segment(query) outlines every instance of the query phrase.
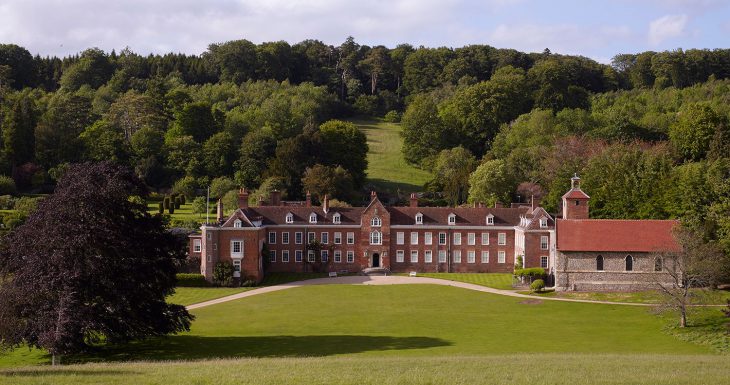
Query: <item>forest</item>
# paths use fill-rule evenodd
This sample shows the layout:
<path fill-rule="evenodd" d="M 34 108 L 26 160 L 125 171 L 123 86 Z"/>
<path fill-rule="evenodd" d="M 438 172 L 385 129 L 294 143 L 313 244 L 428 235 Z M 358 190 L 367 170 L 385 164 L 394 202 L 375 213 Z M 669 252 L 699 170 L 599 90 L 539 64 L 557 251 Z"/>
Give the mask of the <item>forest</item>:
<path fill-rule="evenodd" d="M 593 218 L 678 218 L 730 250 L 730 49 L 697 49 L 617 54 L 609 65 L 586 58 L 549 52 L 528 53 L 482 45 L 430 48 L 403 44 L 393 47 L 360 45 L 351 36 L 337 47 L 318 41 L 252 43 L 246 39 L 212 44 L 200 55 L 138 55 L 129 48 L 108 53 L 95 48 L 64 58 L 32 56 L 24 47 L 0 43 L 0 210 L 30 204 L 18 194 L 49 193 L 69 164 L 85 161 L 111 160 L 134 169 L 152 190 L 176 192 L 190 197 L 210 185 L 216 197 L 243 185 L 263 197 L 273 189 L 282 190 L 286 199 L 302 199 L 307 190 L 318 200 L 326 193 L 343 204 L 360 204 L 366 195 L 367 144 L 365 136 L 348 119 L 355 116 L 377 117 L 403 125 L 403 154 L 406 161 L 435 175 L 423 188 L 423 204 L 505 203 L 535 199 L 553 213 L 573 174 L 579 174 L 590 196 Z"/>

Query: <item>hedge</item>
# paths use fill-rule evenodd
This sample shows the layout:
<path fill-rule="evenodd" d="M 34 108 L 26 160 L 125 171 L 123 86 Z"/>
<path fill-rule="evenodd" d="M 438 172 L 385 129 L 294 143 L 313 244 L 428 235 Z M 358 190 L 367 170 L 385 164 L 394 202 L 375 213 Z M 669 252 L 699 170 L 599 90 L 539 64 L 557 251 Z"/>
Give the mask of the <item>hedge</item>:
<path fill-rule="evenodd" d="M 515 269 L 514 274 L 515 276 L 522 277 L 542 277 L 546 275 L 545 269 L 541 268 L 526 268 L 524 269 Z"/>
<path fill-rule="evenodd" d="M 207 287 L 211 285 L 205 280 L 204 276 L 200 274 L 179 273 L 176 274 L 177 284 L 178 287 Z"/>

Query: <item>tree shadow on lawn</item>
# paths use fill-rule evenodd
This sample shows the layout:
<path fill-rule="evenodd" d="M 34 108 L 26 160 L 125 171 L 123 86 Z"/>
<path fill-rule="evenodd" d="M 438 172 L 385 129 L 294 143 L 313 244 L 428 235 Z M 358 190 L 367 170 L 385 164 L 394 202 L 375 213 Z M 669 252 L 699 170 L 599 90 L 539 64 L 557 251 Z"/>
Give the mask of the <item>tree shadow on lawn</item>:
<path fill-rule="evenodd" d="M 138 372 L 118 370 L 73 370 L 50 367 L 40 370 L 31 368 L 8 370 L 0 370 L 0 377 L 35 377 L 58 376 L 117 376 L 139 374 Z"/>
<path fill-rule="evenodd" d="M 437 338 L 427 337 L 402 337 L 380 336 L 344 335 L 285 336 L 219 337 L 191 336 L 183 335 L 164 338 L 159 338 L 117 346 L 103 348 L 94 354 L 73 357 L 78 362 L 148 360 L 189 360 L 219 358 L 262 357 L 313 357 L 376 351 L 422 349 L 435 347 L 450 346 L 451 342 Z"/>

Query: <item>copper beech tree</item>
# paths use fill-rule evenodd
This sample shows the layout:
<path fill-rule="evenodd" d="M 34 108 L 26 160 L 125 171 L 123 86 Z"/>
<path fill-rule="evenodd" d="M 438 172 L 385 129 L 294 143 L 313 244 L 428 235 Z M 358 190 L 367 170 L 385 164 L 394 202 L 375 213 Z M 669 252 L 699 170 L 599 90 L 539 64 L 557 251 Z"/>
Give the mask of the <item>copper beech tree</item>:
<path fill-rule="evenodd" d="M 47 350 L 53 357 L 53 364 L 59 362 L 59 356 L 88 351 L 98 343 L 112 344 L 188 330 L 193 318 L 183 306 L 166 303 L 165 297 L 174 292 L 175 282 L 174 264 L 185 257 L 183 249 L 173 235 L 167 232 L 160 218 L 149 214 L 139 199 L 129 199 L 134 196 L 144 197 L 147 190 L 131 170 L 107 162 L 78 164 L 70 167 L 58 183 L 55 193 L 46 198 L 24 224 L 3 239 L 0 255 L 0 347 L 13 348 L 26 345 Z"/>

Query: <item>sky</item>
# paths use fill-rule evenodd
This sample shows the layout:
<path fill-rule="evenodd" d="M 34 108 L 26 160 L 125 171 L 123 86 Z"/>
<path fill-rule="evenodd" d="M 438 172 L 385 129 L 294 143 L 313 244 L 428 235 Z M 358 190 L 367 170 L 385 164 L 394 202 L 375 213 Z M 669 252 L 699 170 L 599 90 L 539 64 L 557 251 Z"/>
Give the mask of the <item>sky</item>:
<path fill-rule="evenodd" d="M 105 0 L 1 0 L 0 5 L 0 43 L 14 43 L 27 48 L 32 54 L 64 56 L 81 52 L 86 48 L 97 47 L 107 51 L 128 47 L 139 54 L 176 52 L 191 54 L 202 54 L 209 44 L 245 38 L 255 43 L 283 40 L 293 44 L 306 39 L 316 39 L 337 46 L 352 35 L 359 44 L 394 46 L 401 43 L 430 47 L 458 47 L 470 44 L 486 44 L 499 48 L 512 48 L 526 52 L 540 52 L 547 48 L 555 53 L 583 55 L 607 64 L 615 54 L 695 48 L 727 48 L 730 34 L 730 0 L 480 0 L 208 0 Z"/>

